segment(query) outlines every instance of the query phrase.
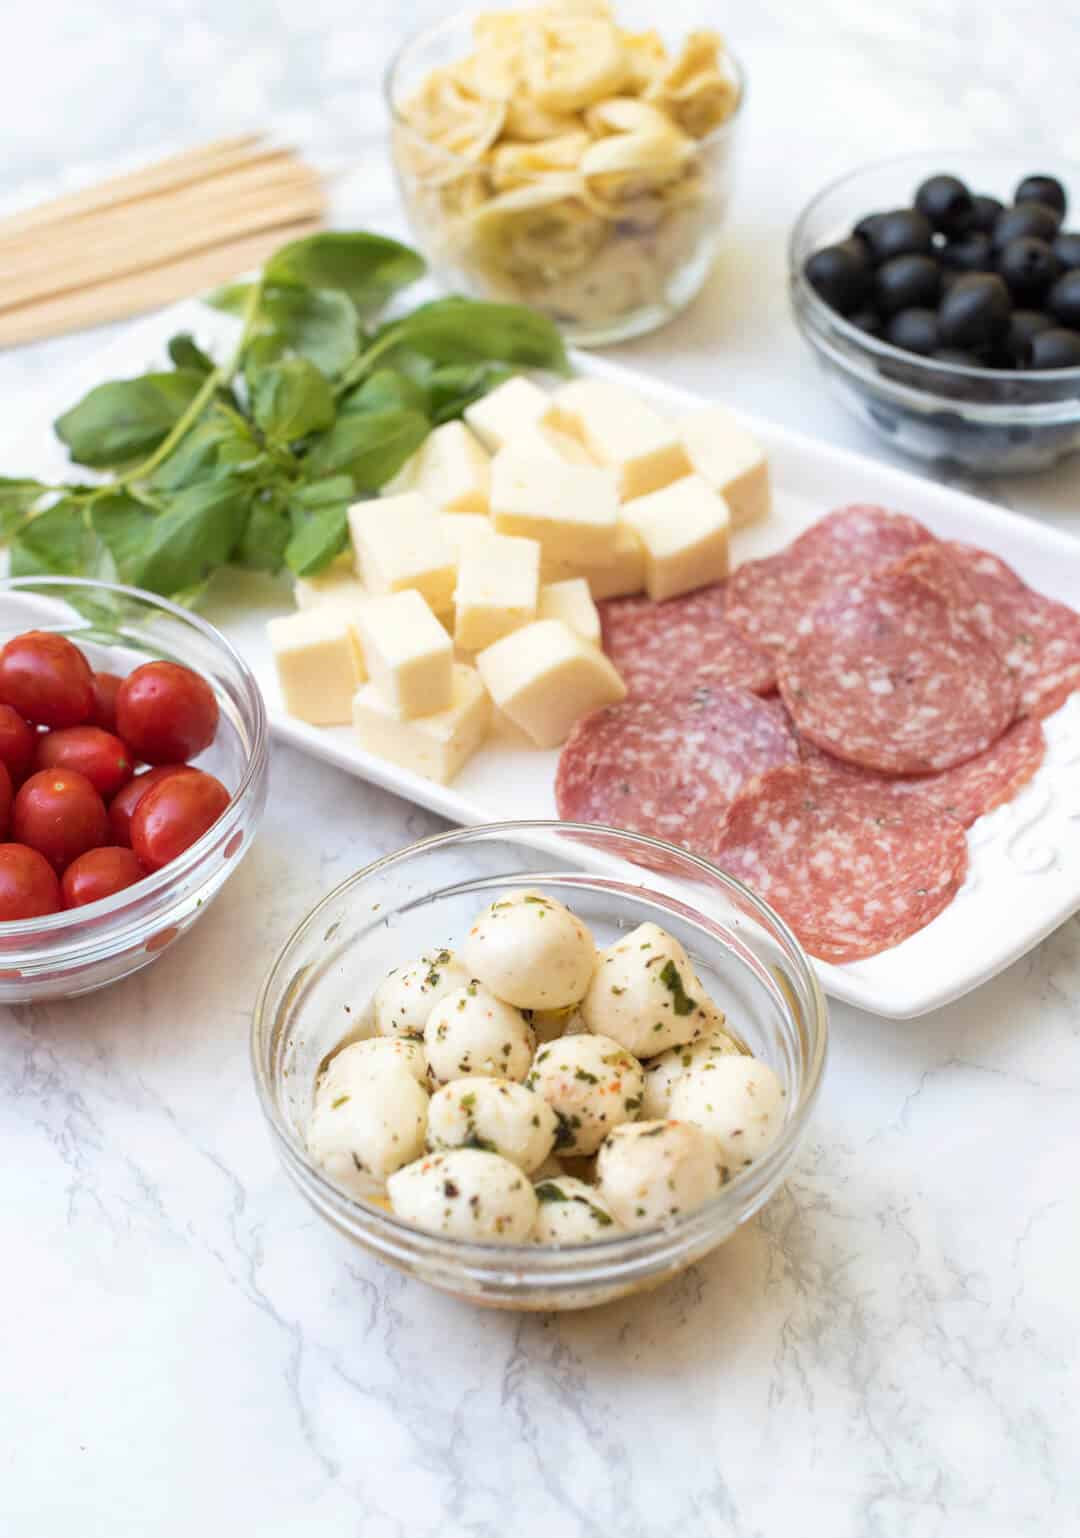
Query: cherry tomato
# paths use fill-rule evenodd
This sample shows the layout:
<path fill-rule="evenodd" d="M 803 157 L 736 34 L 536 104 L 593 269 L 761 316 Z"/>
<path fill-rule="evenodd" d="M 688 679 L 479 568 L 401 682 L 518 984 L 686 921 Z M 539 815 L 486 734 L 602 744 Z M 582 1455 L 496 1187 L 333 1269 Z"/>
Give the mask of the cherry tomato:
<path fill-rule="evenodd" d="M 179 764 L 159 766 L 136 775 L 114 797 L 109 806 L 109 822 L 113 843 L 117 845 L 130 846 L 130 820 L 141 798 L 151 787 L 170 775 L 183 771 L 187 766 Z"/>
<path fill-rule="evenodd" d="M 107 672 L 95 672 L 93 676 L 94 704 L 92 719 L 94 724 L 109 732 L 116 732 L 116 696 L 123 679 L 118 675 Z"/>
<path fill-rule="evenodd" d="M 82 853 L 105 843 L 108 837 L 108 819 L 103 800 L 85 775 L 67 767 L 39 770 L 23 784 L 15 797 L 13 827 L 15 838 L 41 853 L 57 871 L 61 871 Z"/>
<path fill-rule="evenodd" d="M 14 793 L 11 777 L 5 765 L 0 761 L 0 837 L 5 837 L 10 827 L 12 805 Z"/>
<path fill-rule="evenodd" d="M 109 800 L 134 775 L 134 764 L 127 746 L 116 736 L 95 726 L 87 725 L 56 730 L 39 736 L 37 747 L 37 764 L 39 768 L 62 767 L 77 770 L 85 776 L 104 799 Z"/>
<path fill-rule="evenodd" d="M 73 861 L 62 874 L 61 889 L 65 906 L 69 908 L 79 907 L 102 900 L 128 887 L 142 879 L 147 874 L 131 849 L 113 846 L 104 846 L 89 850 Z"/>
<path fill-rule="evenodd" d="M 54 870 L 41 854 L 21 843 L 0 843 L 0 922 L 43 916 L 60 911 L 62 904 L 60 885 Z"/>
<path fill-rule="evenodd" d="M 34 762 L 37 745 L 37 735 L 25 719 L 10 706 L 3 703 L 0 707 L 0 761 L 4 762 L 10 774 L 13 784 L 19 785 L 29 772 Z"/>
<path fill-rule="evenodd" d="M 130 822 L 131 846 L 142 863 L 151 870 L 159 869 L 177 857 L 213 825 L 229 805 L 230 795 L 218 779 L 197 769 L 185 769 L 160 781 L 140 799 Z"/>
<path fill-rule="evenodd" d="M 161 661 L 143 664 L 124 679 L 117 694 L 116 707 L 117 731 L 138 757 L 151 764 L 175 763 L 193 758 L 214 741 L 219 715 L 217 700 L 208 684 L 192 670 L 175 663 Z"/>
<path fill-rule="evenodd" d="M 28 721 L 52 727 L 62 727 L 80 724 L 90 719 L 93 708 L 92 672 L 82 653 L 65 637 L 50 632 L 31 631 L 12 638 L 0 652 L 0 700 L 10 705 Z"/>

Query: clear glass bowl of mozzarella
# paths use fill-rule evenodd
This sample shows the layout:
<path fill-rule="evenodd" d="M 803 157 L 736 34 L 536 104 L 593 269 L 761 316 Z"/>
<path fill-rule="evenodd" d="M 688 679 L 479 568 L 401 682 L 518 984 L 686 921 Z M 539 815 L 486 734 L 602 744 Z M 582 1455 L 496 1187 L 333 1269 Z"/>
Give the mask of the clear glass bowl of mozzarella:
<path fill-rule="evenodd" d="M 288 939 L 266 980 L 254 1012 L 251 1055 L 258 1094 L 284 1168 L 319 1215 L 371 1253 L 435 1286 L 489 1307 L 578 1309 L 658 1284 L 707 1254 L 759 1209 L 784 1177 L 804 1132 L 821 1083 L 828 1032 L 824 1000 L 804 951 L 781 920 L 736 880 L 670 845 L 608 828 L 538 821 L 497 824 L 440 834 L 369 865 L 326 896 Z"/>
<path fill-rule="evenodd" d="M 449 17 L 406 43 L 386 77 L 393 157 L 401 193 L 414 235 L 447 285 L 481 298 L 527 303 L 549 315 L 577 344 L 596 345 L 647 332 L 677 313 L 700 291 L 717 250 L 730 198 L 735 131 L 746 89 L 741 67 L 716 32 L 703 28 L 701 7 L 648 5 L 639 0 L 570 5 L 561 0 L 476 7 Z"/>

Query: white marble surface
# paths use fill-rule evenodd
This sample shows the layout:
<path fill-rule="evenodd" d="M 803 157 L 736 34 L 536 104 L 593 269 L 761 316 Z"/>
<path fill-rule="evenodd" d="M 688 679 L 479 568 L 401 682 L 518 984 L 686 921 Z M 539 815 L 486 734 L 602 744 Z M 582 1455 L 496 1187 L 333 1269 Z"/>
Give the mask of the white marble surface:
<path fill-rule="evenodd" d="M 5 1328 L 0 1333 L 0 1533 L 6 1538 L 188 1538 L 192 1533 L 434 1538 L 607 1538 L 788 1538 L 1061 1538 L 1080 1529 L 1080 921 L 1074 920 L 993 984 L 930 1019 L 898 1024 L 835 1009 L 833 1058 L 815 1127 L 785 1192 L 721 1252 L 660 1294 L 573 1318 L 480 1315 L 384 1270 L 320 1228 L 278 1171 L 249 1086 L 245 1037 L 252 997 L 277 944 L 317 896 L 356 866 L 433 828 L 430 816 L 286 751 L 273 764 L 270 810 L 258 846 L 199 930 L 145 974 L 92 999 L 0 1017 L 0 1141 Z M 866 155 L 944 144 L 1080 150 L 1073 100 L 1077 3 L 1032 9 L 1016 0 L 860 7 L 851 0 L 743 0 L 720 9 L 752 78 L 734 237 L 703 301 L 664 334 L 622 350 L 629 359 L 835 440 L 876 451 L 823 395 L 787 319 L 782 277 L 785 229 L 814 186 Z M 136 9 L 114 0 L 50 0 L 16 15 L 0 109 L 0 195 L 12 203 L 151 146 L 263 121 L 361 169 L 339 188 L 342 218 L 386 226 L 394 210 L 378 152 L 377 74 L 394 39 L 421 9 L 401 2 L 148 0 Z M 1077 469 L 984 489 L 1017 507 L 1080 531 Z M 101 343 L 90 335 L 0 357 L 0 398 L 8 415 L 33 383 Z"/>

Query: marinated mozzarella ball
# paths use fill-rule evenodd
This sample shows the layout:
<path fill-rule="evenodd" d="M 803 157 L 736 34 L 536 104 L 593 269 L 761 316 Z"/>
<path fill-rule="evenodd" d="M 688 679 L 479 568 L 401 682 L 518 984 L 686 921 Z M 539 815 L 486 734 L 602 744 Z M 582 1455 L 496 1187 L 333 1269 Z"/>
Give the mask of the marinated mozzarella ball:
<path fill-rule="evenodd" d="M 366 1072 L 375 1073 L 388 1065 L 405 1067 L 422 1086 L 427 1086 L 427 1066 L 423 1043 L 413 1038 L 375 1036 L 352 1041 L 340 1047 L 325 1068 L 320 1083 L 329 1082 L 332 1086 L 336 1081 L 336 1076 L 342 1072 L 353 1073 L 360 1071 L 361 1065 Z"/>
<path fill-rule="evenodd" d="M 539 1204 L 539 1210 L 533 1237 L 536 1243 L 557 1244 L 573 1244 L 586 1243 L 621 1232 L 607 1204 L 598 1191 L 578 1179 L 567 1175 L 538 1182 L 534 1188 Z"/>
<path fill-rule="evenodd" d="M 431 1152 L 461 1147 L 473 1147 L 499 1154 L 530 1174 L 541 1165 L 552 1151 L 558 1126 L 556 1113 L 541 1097 L 520 1084 L 506 1079 L 477 1077 L 457 1080 L 440 1088 L 430 1100 L 426 1146 Z"/>
<path fill-rule="evenodd" d="M 538 1204 L 532 1185 L 518 1166 L 496 1154 L 476 1149 L 462 1148 L 421 1158 L 395 1173 L 386 1185 L 394 1214 L 426 1231 L 459 1239 L 513 1243 L 527 1240 L 535 1226 Z"/>
<path fill-rule="evenodd" d="M 441 949 L 389 973 L 375 993 L 373 1003 L 376 1031 L 383 1036 L 422 1037 L 427 1018 L 435 1004 L 452 992 L 464 986 L 469 980 L 469 974 L 449 949 Z"/>
<path fill-rule="evenodd" d="M 429 1099 L 406 1062 L 382 1062 L 373 1067 L 371 1057 L 356 1051 L 366 1044 L 357 1042 L 339 1052 L 317 1084 L 307 1139 L 312 1160 L 349 1193 L 364 1198 L 381 1193 L 388 1176 L 423 1152 Z"/>
<path fill-rule="evenodd" d="M 539 1094 L 558 1112 L 559 1130 L 555 1143 L 561 1155 L 586 1155 L 594 1152 L 611 1129 L 635 1117 L 640 1110 L 644 1086 L 643 1067 L 616 1041 L 601 1035 L 580 1034 L 546 1045 L 538 1051 L 525 1085 Z"/>
<path fill-rule="evenodd" d="M 717 1140 L 728 1168 L 733 1173 L 762 1155 L 776 1138 L 784 1122 L 785 1093 L 776 1075 L 766 1063 L 751 1057 L 740 1055 L 722 1058 L 713 1063 L 710 1071 L 694 1068 L 676 1082 L 671 1097 L 671 1115 L 701 1127 Z"/>
<path fill-rule="evenodd" d="M 645 1229 L 692 1211 L 718 1193 L 724 1180 L 724 1155 L 713 1138 L 699 1127 L 681 1121 L 652 1121 L 618 1126 L 600 1147 L 597 1163 L 598 1188 L 616 1219 L 629 1229 Z"/>
<path fill-rule="evenodd" d="M 652 923 L 644 923 L 601 953 L 593 979 L 582 1005 L 582 1013 L 589 1030 L 613 1038 L 640 1058 L 652 1057 L 665 1050 L 695 1040 L 716 1024 L 717 1012 L 705 994 L 679 941 Z"/>
<path fill-rule="evenodd" d="M 462 960 L 470 973 L 501 999 L 520 1008 L 552 1010 L 579 1003 L 588 988 L 596 961 L 596 947 L 586 926 L 562 904 L 538 891 L 511 894 L 490 904 L 472 925 L 461 949 Z"/>
<path fill-rule="evenodd" d="M 519 1082 L 526 1078 L 535 1048 L 535 1040 L 532 1030 L 519 1010 L 502 1001 L 475 979 L 438 1002 L 429 1015 L 424 1031 L 424 1041 L 430 1078 L 441 1085 L 469 1075 L 507 1078 Z"/>
<path fill-rule="evenodd" d="M 672 1091 L 677 1081 L 686 1073 L 692 1070 L 709 1071 L 720 1057 L 739 1054 L 739 1048 L 725 1032 L 715 1029 L 699 1040 L 681 1047 L 671 1048 L 648 1061 L 645 1067 L 645 1084 L 642 1112 L 643 1119 L 665 1119 L 670 1113 Z"/>

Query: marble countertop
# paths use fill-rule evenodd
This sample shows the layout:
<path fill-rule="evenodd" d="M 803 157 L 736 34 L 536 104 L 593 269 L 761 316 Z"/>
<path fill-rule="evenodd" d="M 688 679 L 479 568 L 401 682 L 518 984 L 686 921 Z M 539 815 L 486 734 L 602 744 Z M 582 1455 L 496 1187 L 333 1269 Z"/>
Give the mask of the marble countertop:
<path fill-rule="evenodd" d="M 246 1038 L 253 995 L 279 941 L 320 894 L 357 866 L 438 826 L 432 816 L 287 750 L 275 752 L 268 815 L 258 845 L 199 929 L 146 973 L 81 1002 L 1 1012 L 0 1139 L 5 1328 L 0 1335 L 0 1534 L 14 1538 L 176 1538 L 237 1531 L 279 1538 L 345 1533 L 362 1538 L 661 1538 L 1022 1538 L 1062 1538 L 1080 1528 L 1080 920 L 1074 919 L 989 986 L 924 1020 L 897 1023 L 834 1007 L 832 1062 L 815 1124 L 785 1190 L 722 1250 L 662 1291 L 578 1317 L 481 1314 L 383 1268 L 323 1229 L 279 1172 L 249 1084 Z M 823 393 L 786 315 L 784 236 L 796 211 L 819 183 L 869 155 L 940 145 L 1080 153 L 1074 102 L 1076 3 L 1032 11 L 1018 0 L 862 7 L 851 0 L 732 0 L 720 12 L 749 69 L 751 85 L 731 239 L 704 298 L 664 333 L 619 350 L 627 360 L 843 444 L 883 454 Z M 389 228 L 397 216 L 381 152 L 377 76 L 394 41 L 432 3 L 149 0 L 135 11 L 115 0 L 22 7 L 8 50 L 0 197 L 16 204 L 163 145 L 266 122 L 352 173 L 337 185 L 341 218 Z M 104 342 L 99 332 L 0 356 L 0 397 L 10 418 L 21 395 Z M 984 494 L 1080 533 L 1076 466 L 1029 480 L 983 485 Z"/>

